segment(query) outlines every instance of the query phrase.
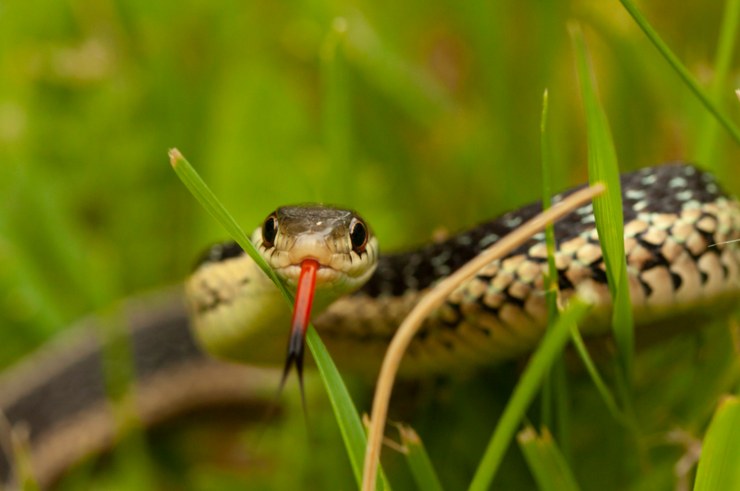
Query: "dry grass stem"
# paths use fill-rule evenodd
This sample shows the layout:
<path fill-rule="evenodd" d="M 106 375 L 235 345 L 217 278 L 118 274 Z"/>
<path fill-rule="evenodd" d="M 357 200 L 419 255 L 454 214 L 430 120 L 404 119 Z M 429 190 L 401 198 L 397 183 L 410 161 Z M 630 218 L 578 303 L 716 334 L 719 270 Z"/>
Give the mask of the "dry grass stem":
<path fill-rule="evenodd" d="M 424 319 L 435 309 L 462 283 L 472 277 L 484 266 L 508 253 L 523 243 L 536 233 L 542 231 L 548 223 L 555 222 L 601 193 L 605 188 L 603 184 L 597 184 L 576 192 L 551 208 L 541 213 L 522 225 L 515 231 L 500 240 L 471 260 L 453 274 L 442 281 L 420 301 L 404 320 L 391 341 L 382 364 L 374 397 L 364 465 L 362 491 L 371 491 L 375 489 L 376 477 L 386 421 L 389 402 L 395 377 L 405 352 Z"/>

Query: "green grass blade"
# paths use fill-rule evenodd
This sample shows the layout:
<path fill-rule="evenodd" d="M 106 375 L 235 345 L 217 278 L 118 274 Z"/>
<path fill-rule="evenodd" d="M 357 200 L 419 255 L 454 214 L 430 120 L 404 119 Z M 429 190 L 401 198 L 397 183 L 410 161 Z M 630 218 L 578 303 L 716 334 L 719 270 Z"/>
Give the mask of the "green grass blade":
<path fill-rule="evenodd" d="M 632 429 L 632 425 L 628 417 L 621 411 L 616 402 L 616 399 L 602 378 L 587 349 L 579 330 L 574 326 L 571 330 L 571 339 L 592 381 L 608 409 L 614 418 Z"/>
<path fill-rule="evenodd" d="M 572 471 L 549 431 L 545 427 L 539 436 L 533 427 L 527 425 L 517 436 L 517 440 L 527 463 L 541 491 L 576 491 L 580 489 Z"/>
<path fill-rule="evenodd" d="M 552 408 L 554 413 L 554 424 L 551 426 L 554 430 L 566 460 L 570 454 L 570 421 L 568 381 L 564 357 L 560 356 L 555 362 L 548 379 L 550 387 Z M 558 300 L 558 273 L 555 261 L 556 244 L 554 230 L 554 224 L 548 224 L 545 229 L 545 240 L 547 251 L 548 273 L 545 279 L 545 294 L 548 313 L 548 329 L 552 329 L 559 315 Z M 551 142 L 547 124 L 549 111 L 549 90 L 543 93 L 543 109 L 541 125 L 541 144 L 543 184 L 543 211 L 551 207 L 552 183 L 554 173 Z"/>
<path fill-rule="evenodd" d="M 366 437 L 360 418 L 338 371 L 313 326 L 309 326 L 307 334 L 307 343 L 316 362 L 323 382 L 329 396 L 349 457 L 358 486 L 361 482 Z M 259 254 L 247 236 L 193 168 L 176 148 L 169 151 L 172 166 L 178 176 L 205 209 L 223 226 L 231 236 L 273 281 L 291 305 L 294 298 L 274 272 Z M 390 489 L 380 469 L 381 478 L 376 489 Z"/>
<path fill-rule="evenodd" d="M 619 171 L 615 149 L 606 115 L 598 100 L 595 84 L 582 31 L 577 26 L 571 30 L 575 47 L 577 68 L 585 110 L 588 138 L 588 157 L 589 177 L 590 183 L 603 182 L 606 186 L 606 191 L 594 199 L 594 214 L 605 263 L 609 287 L 614 304 L 612 323 L 615 338 L 619 351 L 622 372 L 629 388 L 631 378 L 634 354 L 634 329 L 626 268 L 626 262 L 624 248 L 624 230 Z"/>
<path fill-rule="evenodd" d="M 740 131 L 727 116 L 723 114 L 703 91 L 693 76 L 689 71 L 672 52 L 631 0 L 620 0 L 621 3 L 649 39 L 693 93 L 707 109 L 728 132 L 739 145 L 740 143 Z"/>
<path fill-rule="evenodd" d="M 542 205 L 543 211 L 549 209 L 552 205 L 552 178 L 553 174 L 552 163 L 550 152 L 549 135 L 547 129 L 547 125 L 549 106 L 549 94 L 547 89 L 543 94 L 542 110 L 540 132 L 542 183 Z M 548 273 L 545 278 L 544 285 L 547 298 L 548 312 L 548 318 L 553 320 L 557 313 L 557 284 L 558 272 L 556 267 L 554 253 L 556 248 L 555 244 L 554 223 L 549 223 L 545 228 L 545 240 L 547 248 L 547 253 Z"/>
<path fill-rule="evenodd" d="M 589 305 L 574 297 L 568 307 L 564 310 L 553 328 L 547 331 L 540 345 L 532 357 L 527 367 L 515 388 L 513 393 L 499 421 L 477 469 L 469 489 L 473 491 L 483 491 L 489 489 L 511 440 L 515 433 L 528 407 L 555 360 L 559 357 L 569 338 L 570 326 L 581 321 L 589 309 Z"/>
<path fill-rule="evenodd" d="M 740 489 L 740 399 L 736 396 L 729 396 L 722 401 L 716 411 L 704 439 L 701 457 L 698 466 L 696 479 L 694 487 L 694 491 L 707 491 Z"/>
<path fill-rule="evenodd" d="M 552 178 L 549 156 L 549 146 L 547 140 L 548 90 L 546 89 L 543 94 L 540 127 L 540 142 L 542 185 L 542 205 L 543 211 L 551 207 L 552 188 L 551 184 Z M 547 310 L 548 329 L 552 327 L 558 313 L 557 306 L 557 291 L 553 290 L 554 280 L 557 276 L 554 260 L 554 256 L 549 253 L 554 250 L 554 224 L 548 224 L 545 229 L 546 241 L 548 256 L 548 272 L 544 277 L 544 287 Z M 546 378 L 543 384 L 541 402 L 541 421 L 544 426 L 553 427 L 553 406 L 554 382 L 552 375 Z"/>
<path fill-rule="evenodd" d="M 563 447 L 565 455 L 569 455 L 568 433 L 569 422 L 567 397 L 568 391 L 564 360 L 560 357 L 555 363 L 552 371 L 545 381 L 542 393 L 542 424 L 547 427 L 554 428 L 558 439 Z M 540 130 L 540 136 L 542 179 L 542 201 L 543 211 L 551 207 L 553 166 L 548 131 L 549 93 L 546 89 L 543 94 Z M 559 314 L 557 303 L 558 293 L 558 273 L 555 262 L 555 244 L 554 224 L 548 224 L 545 229 L 545 241 L 547 249 L 548 272 L 544 278 L 544 286 L 548 317 L 548 329 L 552 328 L 556 321 Z"/>
<path fill-rule="evenodd" d="M 413 428 L 403 425 L 399 425 L 398 429 L 401 437 L 401 442 L 406 451 L 405 457 L 417 486 L 420 491 L 442 491 L 443 489 L 438 477 L 424 446 L 419 436 Z"/>
<path fill-rule="evenodd" d="M 713 77 L 709 96 L 714 104 L 719 104 L 722 99 L 722 93 L 726 89 L 728 76 L 733 57 L 734 49 L 736 43 L 740 21 L 740 0 L 728 0 L 726 4 L 720 31 L 718 46 L 714 64 Z M 706 113 L 703 123 L 699 128 L 700 132 L 697 142 L 697 149 L 696 153 L 698 161 L 704 165 L 716 168 L 718 164 L 715 156 L 717 148 L 716 142 L 717 140 L 718 126 L 711 114 Z"/>

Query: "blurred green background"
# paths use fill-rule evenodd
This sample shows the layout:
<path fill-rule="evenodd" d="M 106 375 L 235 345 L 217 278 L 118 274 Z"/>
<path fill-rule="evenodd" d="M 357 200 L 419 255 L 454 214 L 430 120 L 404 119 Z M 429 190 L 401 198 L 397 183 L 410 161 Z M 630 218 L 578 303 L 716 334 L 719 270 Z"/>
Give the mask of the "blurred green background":
<path fill-rule="evenodd" d="M 276 205 L 308 201 L 337 203 L 358 209 L 373 226 L 385 251 L 424 242 L 436 229 L 457 230 L 540 197 L 539 122 L 543 89 L 548 88 L 556 189 L 586 181 L 586 143 L 568 24 L 576 21 L 584 26 L 601 95 L 612 129 L 622 170 L 630 170 L 674 159 L 694 160 L 717 172 L 729 190 L 739 191 L 738 148 L 715 124 L 616 1 L 473 1 L 339 2 L 328 0 L 289 1 L 31 1 L 0 3 L 0 366 L 7 366 L 79 317 L 123 297 L 180 282 L 203 246 L 226 235 L 185 190 L 168 165 L 167 148 L 179 147 L 246 230 L 252 230 Z M 723 20 L 724 2 L 676 2 L 657 0 L 638 4 L 674 51 L 705 86 L 711 84 L 718 30 Z M 310 480 L 333 466 L 331 459 L 317 470 L 298 465 L 290 486 L 329 490 L 326 479 Z M 738 105 L 731 89 L 740 85 L 736 55 L 719 105 L 737 121 Z M 337 489 L 352 488 L 347 462 L 335 436 L 325 453 L 338 456 Z M 455 490 L 477 462 L 475 457 L 455 469 L 440 471 Z M 204 480 L 192 489 L 225 489 L 223 482 Z M 301 420 L 292 427 L 302 439 Z"/>

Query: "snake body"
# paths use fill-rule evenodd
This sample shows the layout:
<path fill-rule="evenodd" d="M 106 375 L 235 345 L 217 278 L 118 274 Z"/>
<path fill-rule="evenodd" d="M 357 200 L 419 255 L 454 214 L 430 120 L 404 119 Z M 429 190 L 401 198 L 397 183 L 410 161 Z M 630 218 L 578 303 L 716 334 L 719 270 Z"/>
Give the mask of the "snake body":
<path fill-rule="evenodd" d="M 737 202 L 722 192 L 712 175 L 687 164 L 671 164 L 622 175 L 621 181 L 627 266 L 630 294 L 638 326 L 687 325 L 690 321 L 672 322 L 681 317 L 702 315 L 701 305 L 710 305 L 715 309 L 731 304 L 740 289 L 740 246 L 730 242 L 740 237 L 740 209 Z M 401 372 L 413 375 L 462 369 L 515 357 L 532 349 L 541 338 L 547 318 L 543 286 L 548 263 L 544 234 L 538 234 L 507 256 L 486 266 L 471 280 L 460 286 L 426 321 L 410 347 Z M 340 364 L 353 371 L 374 371 L 398 325 L 427 290 L 487 247 L 542 210 L 540 204 L 532 204 L 443 241 L 429 244 L 411 252 L 379 256 L 374 274 L 358 292 L 338 299 L 313 320 L 320 334 Z M 285 341 L 280 335 L 290 316 L 275 288 L 258 270 L 253 261 L 231 242 L 213 248 L 187 283 L 197 331 L 239 333 L 221 341 L 224 357 L 253 361 L 278 360 Z M 555 259 L 563 302 L 577 291 L 596 304 L 596 310 L 584 330 L 591 335 L 608 331 L 608 312 L 611 300 L 591 203 L 576 210 L 554 225 L 557 248 Z M 256 230 L 252 241 L 260 243 L 261 229 Z M 556 203 L 574 190 L 553 197 Z"/>
<path fill-rule="evenodd" d="M 740 204 L 722 191 L 711 175 L 686 164 L 670 164 L 623 175 L 621 182 L 629 285 L 639 335 L 664 337 L 663 325 L 672 331 L 692 325 L 692 320 L 726 311 L 740 294 L 740 244 L 731 242 L 740 239 Z M 511 254 L 486 266 L 474 278 L 459 287 L 425 323 L 410 348 L 403 369 L 410 376 L 493 363 L 531 350 L 541 337 L 546 321 L 542 274 L 547 270 L 544 236 L 537 234 Z M 62 341 L 0 377 L 0 407 L 13 428 L 28 427 L 32 461 L 41 485 L 48 485 L 64 468 L 82 456 L 112 444 L 114 421 L 106 401 L 100 342 L 90 338 L 90 326 L 78 330 L 74 342 Z M 455 236 L 404 253 L 376 255 L 355 250 L 354 265 L 368 257 L 376 264 L 364 285 L 332 302 L 319 300 L 314 323 L 338 363 L 348 369 L 369 372 L 376 367 L 397 325 L 427 290 L 541 209 L 535 203 Z M 182 299 L 177 295 L 155 305 L 138 306 L 131 318 L 139 412 L 147 425 L 191 408 L 248 399 L 255 390 L 275 387 L 278 374 L 222 363 L 204 355 L 191 338 Z M 188 280 L 186 290 L 197 339 L 204 345 L 203 331 L 215 330 L 221 357 L 277 364 L 284 353 L 290 310 L 273 285 L 237 245 L 225 242 L 210 249 Z M 576 210 L 555 226 L 558 281 L 563 302 L 577 291 L 598 305 L 584 330 L 589 334 L 607 333 L 610 298 L 591 205 Z M 0 483 L 11 481 L 12 458 L 6 444 L 0 456 Z M 253 236 L 260 243 L 262 227 Z"/>

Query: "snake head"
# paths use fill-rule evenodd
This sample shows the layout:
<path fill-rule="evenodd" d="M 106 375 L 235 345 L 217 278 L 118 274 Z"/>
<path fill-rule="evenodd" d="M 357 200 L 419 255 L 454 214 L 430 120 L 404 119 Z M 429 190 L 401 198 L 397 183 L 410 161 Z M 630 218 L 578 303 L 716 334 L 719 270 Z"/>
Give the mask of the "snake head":
<path fill-rule="evenodd" d="M 354 211 L 322 205 L 311 204 L 307 205 L 281 207 L 269 214 L 259 229 L 254 232 L 252 239 L 259 252 L 290 289 L 295 292 L 297 288 L 303 260 L 312 259 L 318 263 L 315 286 L 317 303 L 324 307 L 340 296 L 356 290 L 368 280 L 375 270 L 378 254 L 377 240 L 364 220 Z"/>
<path fill-rule="evenodd" d="M 363 219 L 353 211 L 320 205 L 284 206 L 270 214 L 252 237 L 257 249 L 284 282 L 295 294 L 295 299 L 287 357 L 281 383 L 282 387 L 294 363 L 298 374 L 302 392 L 302 371 L 305 346 L 305 337 L 315 298 L 323 309 L 340 296 L 357 289 L 367 281 L 375 270 L 377 259 L 377 241 Z"/>

